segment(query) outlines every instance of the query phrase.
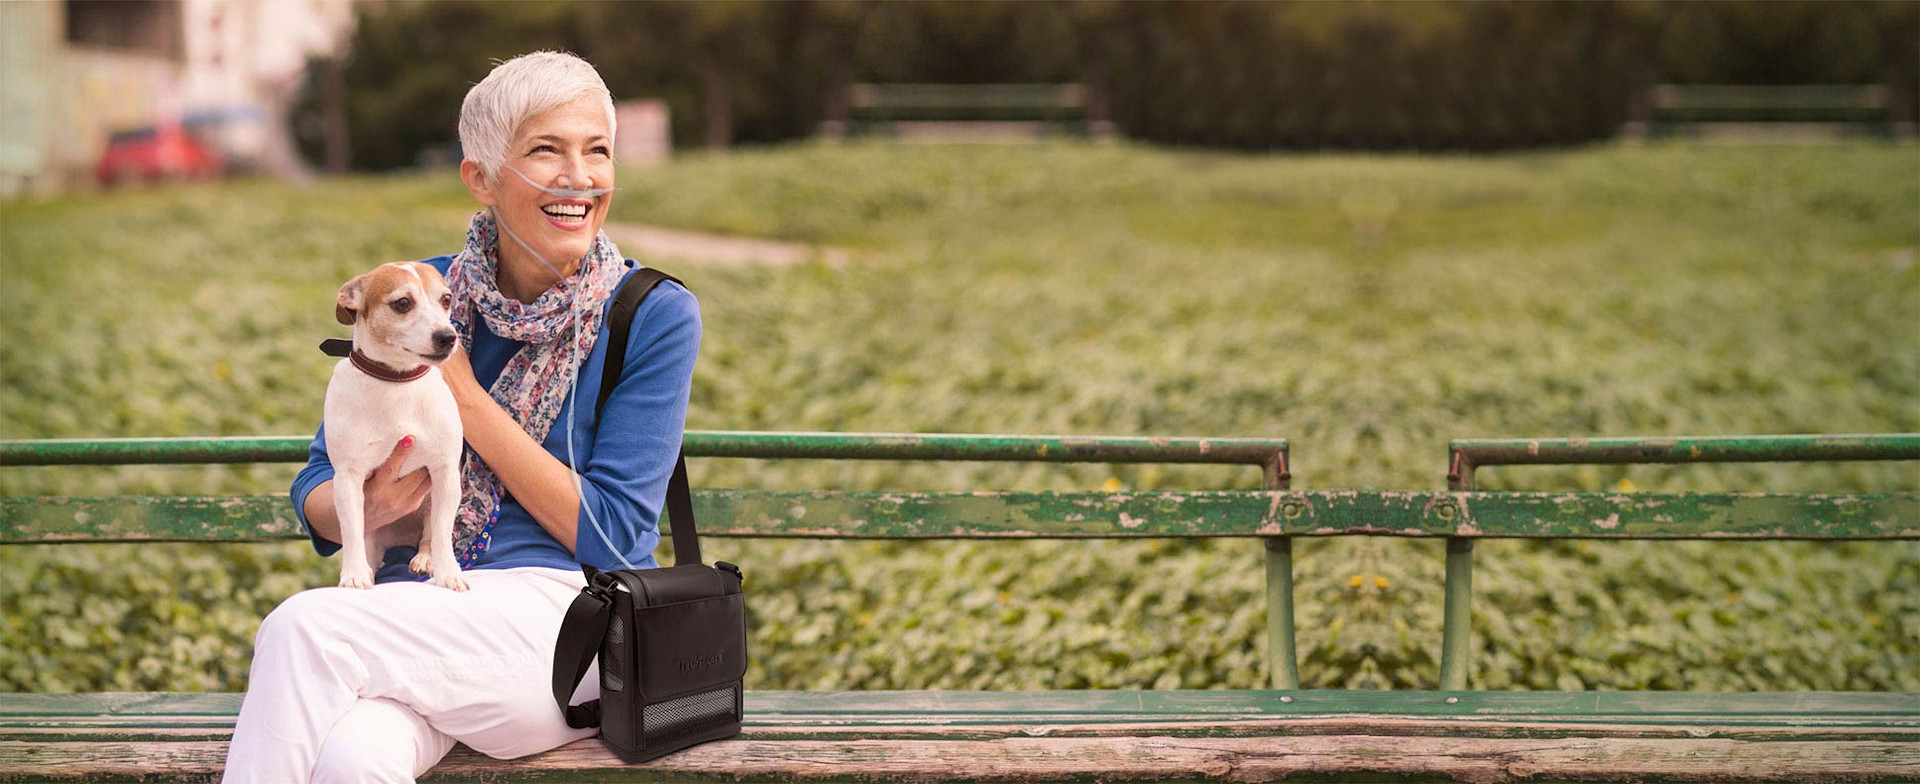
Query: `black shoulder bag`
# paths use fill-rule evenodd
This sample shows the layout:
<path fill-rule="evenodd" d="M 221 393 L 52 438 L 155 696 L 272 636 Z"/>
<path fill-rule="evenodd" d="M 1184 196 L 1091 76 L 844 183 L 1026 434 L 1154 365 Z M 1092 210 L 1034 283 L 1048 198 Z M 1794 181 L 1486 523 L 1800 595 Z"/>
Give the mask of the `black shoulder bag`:
<path fill-rule="evenodd" d="M 678 458 L 666 493 L 666 510 L 671 523 L 676 565 L 667 568 L 602 571 L 583 565 L 588 583 L 567 611 L 556 644 L 552 684 L 555 701 L 573 728 L 600 727 L 602 741 L 626 762 L 644 762 L 693 745 L 738 735 L 741 727 L 744 677 L 747 661 L 742 573 L 736 565 L 720 562 L 709 568 L 701 560 L 683 452 Z M 597 407 L 602 408 L 620 376 L 632 319 L 649 292 L 663 280 L 678 280 L 649 267 L 630 274 L 616 295 L 611 314 L 607 358 Z M 570 697 L 598 653 L 602 699 L 570 707 Z"/>

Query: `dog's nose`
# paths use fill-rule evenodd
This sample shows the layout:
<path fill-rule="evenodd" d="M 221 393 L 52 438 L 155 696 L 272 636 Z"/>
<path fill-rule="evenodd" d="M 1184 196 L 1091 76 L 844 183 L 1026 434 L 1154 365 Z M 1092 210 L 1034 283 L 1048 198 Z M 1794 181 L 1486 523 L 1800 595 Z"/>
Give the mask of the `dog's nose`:
<path fill-rule="evenodd" d="M 436 351 L 443 352 L 449 351 L 452 347 L 456 339 L 456 333 L 451 330 L 446 330 L 437 332 L 433 335 L 433 344 Z"/>

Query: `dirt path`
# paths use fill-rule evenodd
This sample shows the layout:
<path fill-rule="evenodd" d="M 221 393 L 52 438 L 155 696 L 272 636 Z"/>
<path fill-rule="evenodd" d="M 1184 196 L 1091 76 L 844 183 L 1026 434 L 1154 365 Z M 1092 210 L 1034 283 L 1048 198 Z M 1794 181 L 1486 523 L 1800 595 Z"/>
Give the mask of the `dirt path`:
<path fill-rule="evenodd" d="M 841 267 L 851 262 L 854 254 L 844 249 L 669 229 L 645 225 L 608 221 L 602 228 L 627 256 L 643 259 L 669 259 L 707 266 L 786 266 L 818 260 L 831 267 Z"/>

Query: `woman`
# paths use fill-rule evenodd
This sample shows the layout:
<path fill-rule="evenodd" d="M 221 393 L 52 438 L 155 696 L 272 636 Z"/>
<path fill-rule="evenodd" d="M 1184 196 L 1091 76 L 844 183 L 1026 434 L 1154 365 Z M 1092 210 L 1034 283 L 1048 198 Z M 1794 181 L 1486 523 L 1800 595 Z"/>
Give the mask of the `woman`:
<path fill-rule="evenodd" d="M 480 205 L 460 254 L 426 260 L 447 275 L 461 346 L 440 368 L 458 403 L 467 446 L 456 545 L 470 590 L 461 593 L 415 581 L 406 569 L 413 547 L 389 549 L 372 591 L 333 587 L 300 592 L 272 612 L 260 626 L 247 692 L 230 747 L 225 782 L 408 782 L 433 766 L 457 741 L 498 759 L 541 752 L 595 733 L 568 728 L 550 693 L 552 651 L 564 610 L 582 586 L 581 563 L 604 569 L 653 566 L 659 515 L 681 437 L 701 326 L 694 296 L 670 281 L 659 284 L 635 315 L 621 378 L 599 416 L 593 408 L 604 365 L 607 306 L 630 265 L 601 231 L 616 178 L 611 152 L 615 128 L 611 96 L 592 65 L 571 55 L 539 51 L 501 64 L 469 92 L 460 111 L 461 177 Z M 293 483 L 291 499 L 318 552 L 331 556 L 339 536 L 323 431 L 312 443 L 309 463 Z M 418 515 L 425 494 L 424 473 L 395 477 L 406 441 L 365 483 L 368 530 Z M 589 673 L 573 702 L 598 697 L 598 677 Z"/>

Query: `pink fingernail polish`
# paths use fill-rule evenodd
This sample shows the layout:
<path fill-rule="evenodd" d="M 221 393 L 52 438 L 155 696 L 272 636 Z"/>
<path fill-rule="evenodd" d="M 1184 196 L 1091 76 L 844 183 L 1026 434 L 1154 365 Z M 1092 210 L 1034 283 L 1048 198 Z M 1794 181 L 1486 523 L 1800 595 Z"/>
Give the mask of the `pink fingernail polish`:
<path fill-rule="evenodd" d="M 403 448 L 410 448 L 412 445 L 414 440 L 412 436 L 405 436 L 400 442 L 399 446 Z"/>

